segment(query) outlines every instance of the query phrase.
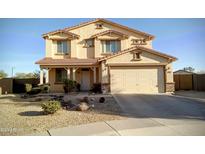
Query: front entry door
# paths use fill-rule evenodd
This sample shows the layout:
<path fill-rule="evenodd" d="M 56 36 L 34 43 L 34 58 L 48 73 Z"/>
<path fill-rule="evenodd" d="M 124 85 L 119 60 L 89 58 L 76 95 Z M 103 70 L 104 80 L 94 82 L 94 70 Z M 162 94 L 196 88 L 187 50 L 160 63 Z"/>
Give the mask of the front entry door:
<path fill-rule="evenodd" d="M 81 85 L 81 90 L 86 91 L 90 90 L 90 73 L 89 69 L 87 70 L 82 70 Z"/>

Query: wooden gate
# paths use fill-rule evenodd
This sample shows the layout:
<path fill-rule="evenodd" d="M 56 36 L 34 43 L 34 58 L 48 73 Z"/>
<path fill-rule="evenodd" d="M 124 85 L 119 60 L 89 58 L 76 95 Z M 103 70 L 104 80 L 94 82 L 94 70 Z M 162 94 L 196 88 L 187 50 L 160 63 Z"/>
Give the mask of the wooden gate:
<path fill-rule="evenodd" d="M 193 82 L 194 84 L 193 89 L 199 91 L 205 91 L 205 74 L 194 74 L 193 77 Z"/>
<path fill-rule="evenodd" d="M 177 74 L 178 75 L 174 75 L 175 89 L 176 90 L 193 90 L 193 75 L 191 74 L 185 74 L 181 75 Z"/>

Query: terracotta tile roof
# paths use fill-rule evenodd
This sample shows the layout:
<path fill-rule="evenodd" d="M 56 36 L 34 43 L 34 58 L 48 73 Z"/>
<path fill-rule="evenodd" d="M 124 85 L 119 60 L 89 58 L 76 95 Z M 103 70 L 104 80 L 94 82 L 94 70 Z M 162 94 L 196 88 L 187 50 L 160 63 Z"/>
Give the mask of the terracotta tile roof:
<path fill-rule="evenodd" d="M 95 65 L 99 62 L 98 61 L 97 59 L 77 59 L 73 58 L 69 59 L 58 59 L 48 58 L 44 58 L 36 62 L 36 64 L 43 65 L 59 65 L 57 66 L 61 65 L 74 66 L 84 66 L 91 65 Z"/>
<path fill-rule="evenodd" d="M 109 34 L 113 33 L 124 37 L 128 37 L 128 35 L 122 33 L 114 30 L 107 30 L 102 32 L 101 32 L 91 36 L 91 38 L 93 38 L 107 34 Z"/>
<path fill-rule="evenodd" d="M 58 29 L 60 30 L 51 31 L 53 32 L 46 33 L 42 35 L 43 37 L 44 38 L 49 35 L 55 34 L 61 32 L 72 36 L 76 38 L 79 38 L 80 36 L 76 34 L 66 31 L 62 29 Z"/>
<path fill-rule="evenodd" d="M 84 22 L 74 26 L 68 27 L 60 30 L 63 30 L 68 31 L 78 28 L 94 23 L 98 22 L 102 22 L 116 26 L 127 30 L 135 33 L 140 34 L 147 37 L 152 40 L 152 38 L 153 40 L 155 36 L 152 35 L 138 30 L 122 25 L 111 21 L 104 19 L 98 18 L 93 20 L 85 22 Z M 43 36 L 49 34 L 53 32 L 56 32 L 54 31 L 44 34 L 43 35 Z"/>
<path fill-rule="evenodd" d="M 111 55 L 109 55 L 105 57 L 99 58 L 98 61 L 101 61 L 109 59 L 114 57 L 117 56 L 121 55 L 134 50 L 139 50 L 146 51 L 153 54 L 169 59 L 172 61 L 176 61 L 177 59 L 177 58 L 161 52 L 157 51 L 153 49 L 148 48 L 140 46 L 133 46 L 135 47 L 128 48 L 124 50 L 119 51 Z"/>

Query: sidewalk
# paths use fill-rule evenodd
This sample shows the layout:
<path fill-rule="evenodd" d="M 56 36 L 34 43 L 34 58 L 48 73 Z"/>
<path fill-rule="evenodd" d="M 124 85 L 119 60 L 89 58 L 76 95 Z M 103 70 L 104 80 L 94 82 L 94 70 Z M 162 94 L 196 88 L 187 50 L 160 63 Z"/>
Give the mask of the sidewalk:
<path fill-rule="evenodd" d="M 32 134 L 31 136 L 37 135 L 38 136 L 179 136 L 186 135 L 184 136 L 197 135 L 205 135 L 205 123 L 204 121 L 192 120 L 181 120 L 171 119 L 151 118 L 128 118 L 124 120 L 119 120 L 109 121 L 99 122 L 88 124 L 61 128 L 48 130 L 47 132 L 43 132 L 38 134 Z"/>

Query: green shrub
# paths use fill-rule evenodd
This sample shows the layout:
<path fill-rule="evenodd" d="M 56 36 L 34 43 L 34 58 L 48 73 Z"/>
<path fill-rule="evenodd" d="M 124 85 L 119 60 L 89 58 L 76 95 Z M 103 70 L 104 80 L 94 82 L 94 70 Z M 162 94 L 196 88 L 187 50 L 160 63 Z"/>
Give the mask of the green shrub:
<path fill-rule="evenodd" d="M 95 93 L 102 93 L 101 87 L 101 83 L 94 83 L 92 88 L 91 91 Z"/>
<path fill-rule="evenodd" d="M 27 94 L 32 95 L 39 94 L 41 91 L 40 87 L 34 87 L 36 88 L 32 88 L 31 91 L 27 92 Z"/>
<path fill-rule="evenodd" d="M 82 86 L 78 83 L 77 82 L 76 87 L 77 91 L 79 92 L 81 87 Z"/>
<path fill-rule="evenodd" d="M 28 92 L 32 90 L 32 84 L 25 84 L 25 91 Z"/>
<path fill-rule="evenodd" d="M 64 91 L 65 93 L 73 91 L 80 91 L 80 84 L 75 81 L 69 79 L 65 79 L 64 82 L 64 87 L 63 85 Z"/>
<path fill-rule="evenodd" d="M 47 114 L 53 114 L 58 110 L 59 110 L 61 106 L 59 101 L 49 101 L 44 103 L 41 105 L 41 106 L 43 110 L 44 113 Z"/>

